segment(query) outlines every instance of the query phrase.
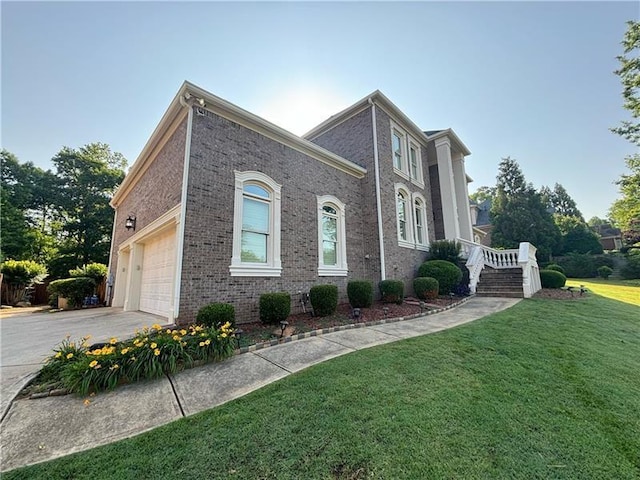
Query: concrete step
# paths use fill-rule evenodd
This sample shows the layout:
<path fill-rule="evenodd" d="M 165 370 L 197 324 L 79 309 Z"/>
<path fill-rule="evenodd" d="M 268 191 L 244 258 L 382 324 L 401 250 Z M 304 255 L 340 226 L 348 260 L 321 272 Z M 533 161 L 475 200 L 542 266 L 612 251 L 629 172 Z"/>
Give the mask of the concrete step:
<path fill-rule="evenodd" d="M 517 279 L 490 279 L 482 278 L 481 276 L 478 283 L 491 284 L 498 284 L 502 285 L 507 284 L 520 285 L 522 284 L 522 280 L 521 278 Z"/>
<path fill-rule="evenodd" d="M 479 291 L 509 291 L 522 292 L 522 285 L 484 285 L 478 284 L 476 290 Z"/>
<path fill-rule="evenodd" d="M 476 295 L 480 297 L 493 297 L 514 298 L 524 298 L 523 292 L 501 292 L 491 291 L 489 292 L 476 292 Z"/>

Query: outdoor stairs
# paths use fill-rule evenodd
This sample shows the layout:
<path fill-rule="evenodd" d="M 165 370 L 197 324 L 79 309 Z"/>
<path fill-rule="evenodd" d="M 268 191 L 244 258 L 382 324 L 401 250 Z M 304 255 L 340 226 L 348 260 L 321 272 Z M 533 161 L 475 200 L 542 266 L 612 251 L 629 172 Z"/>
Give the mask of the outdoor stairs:
<path fill-rule="evenodd" d="M 496 269 L 486 266 L 481 273 L 476 289 L 476 295 L 483 297 L 495 297 L 524 298 L 522 283 L 523 279 L 522 269 L 518 268 Z"/>

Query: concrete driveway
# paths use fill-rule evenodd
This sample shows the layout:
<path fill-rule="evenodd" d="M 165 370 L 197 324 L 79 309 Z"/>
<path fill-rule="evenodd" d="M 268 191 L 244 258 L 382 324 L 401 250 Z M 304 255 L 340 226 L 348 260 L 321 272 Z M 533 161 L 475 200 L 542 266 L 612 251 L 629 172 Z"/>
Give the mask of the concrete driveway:
<path fill-rule="evenodd" d="M 25 384 L 40 368 L 44 359 L 51 354 L 52 350 L 68 335 L 73 339 L 79 339 L 83 336 L 91 335 L 90 343 L 105 341 L 114 336 L 120 339 L 132 336 L 135 329 L 157 323 L 163 325 L 167 323 L 166 318 L 141 312 L 125 312 L 120 308 L 96 308 L 86 310 L 62 311 L 53 313 L 28 311 L 23 313 L 16 309 L 0 311 L 0 419 L 4 416 L 12 400 Z"/>

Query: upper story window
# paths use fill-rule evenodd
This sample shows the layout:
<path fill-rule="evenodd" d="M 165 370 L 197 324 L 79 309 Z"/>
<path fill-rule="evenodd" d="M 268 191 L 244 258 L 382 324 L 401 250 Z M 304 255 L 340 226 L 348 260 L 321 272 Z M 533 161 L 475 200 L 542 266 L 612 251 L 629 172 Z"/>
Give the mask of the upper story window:
<path fill-rule="evenodd" d="M 419 143 L 407 134 L 399 127 L 392 123 L 391 132 L 391 142 L 394 172 L 422 188 L 424 188 L 423 173 L 421 153 L 421 149 Z"/>
<path fill-rule="evenodd" d="M 345 206 L 340 200 L 333 196 L 327 195 L 317 197 L 318 211 L 318 257 L 319 259 L 318 270 L 318 276 L 347 276 L 348 270 L 346 255 L 345 207 Z"/>
<path fill-rule="evenodd" d="M 426 249 L 428 244 L 428 238 L 426 210 L 426 203 L 424 197 L 418 193 L 414 193 L 413 196 L 415 240 L 415 246 L 419 249 Z"/>
<path fill-rule="evenodd" d="M 252 171 L 242 172 L 235 171 L 234 221 L 233 236 L 233 253 L 229 272 L 233 276 L 280 276 L 281 272 L 280 243 L 280 218 L 281 186 L 268 176 L 259 172 Z"/>

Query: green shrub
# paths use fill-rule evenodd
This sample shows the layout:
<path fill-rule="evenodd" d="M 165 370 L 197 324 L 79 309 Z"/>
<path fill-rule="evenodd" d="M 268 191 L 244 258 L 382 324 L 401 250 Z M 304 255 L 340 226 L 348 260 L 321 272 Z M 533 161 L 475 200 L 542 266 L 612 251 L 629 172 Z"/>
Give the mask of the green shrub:
<path fill-rule="evenodd" d="M 565 272 L 564 268 L 557 264 L 552 264 L 548 265 L 543 269 L 556 271 L 562 273 L 564 276 Z"/>
<path fill-rule="evenodd" d="M 413 282 L 413 286 L 417 297 L 422 300 L 431 300 L 437 298 L 439 289 L 439 283 L 437 279 L 430 277 L 416 277 Z"/>
<path fill-rule="evenodd" d="M 198 312 L 196 318 L 196 322 L 204 325 L 208 327 L 220 327 L 228 322 L 231 327 L 235 327 L 235 309 L 232 304 L 224 303 L 211 303 L 201 308 Z"/>
<path fill-rule="evenodd" d="M 402 281 L 398 280 L 384 280 L 379 283 L 379 287 L 383 302 L 393 302 L 398 304 L 402 304 L 404 296 L 404 285 Z"/>
<path fill-rule="evenodd" d="M 56 280 L 50 283 L 48 287 L 48 292 L 67 299 L 71 308 L 80 307 L 85 297 L 92 295 L 96 287 L 96 283 L 94 279 L 86 277 L 78 277 L 74 278 Z"/>
<path fill-rule="evenodd" d="M 439 284 L 439 294 L 444 295 L 449 294 L 458 283 L 462 280 L 463 274 L 461 269 L 456 265 L 450 262 L 442 260 L 432 260 L 425 262 L 419 267 L 418 274 L 419 277 L 431 277 L 436 279 Z"/>
<path fill-rule="evenodd" d="M 545 269 L 539 271 L 540 275 L 541 283 L 543 288 L 551 288 L 556 289 L 560 288 L 564 286 L 566 282 L 566 276 L 561 273 L 557 271 L 551 270 L 543 270 Z"/>
<path fill-rule="evenodd" d="M 94 279 L 97 285 L 98 284 L 103 281 L 106 277 L 108 273 L 108 268 L 106 265 L 99 263 L 90 263 L 81 267 L 69 270 L 70 277 L 86 277 Z"/>
<path fill-rule="evenodd" d="M 334 285 L 317 285 L 310 288 L 309 299 L 313 309 L 314 315 L 321 317 L 331 315 L 336 311 L 338 300 L 338 287 Z"/>
<path fill-rule="evenodd" d="M 15 305 L 24 299 L 27 287 L 31 286 L 33 283 L 41 281 L 46 275 L 46 267 L 33 261 L 24 261 L 6 260 L 0 267 L 0 271 L 3 275 L 3 284 L 5 284 L 5 300 L 8 305 Z"/>
<path fill-rule="evenodd" d="M 275 293 L 265 293 L 260 296 L 259 305 L 259 313 L 261 321 L 266 324 L 277 324 L 281 321 L 286 320 L 290 313 L 291 305 L 291 299 L 290 294 L 283 292 L 277 292 Z"/>
<path fill-rule="evenodd" d="M 448 240 L 439 240 L 431 243 L 429 247 L 429 260 L 442 260 L 450 262 L 457 265 L 460 259 L 460 244 L 454 241 Z"/>
<path fill-rule="evenodd" d="M 626 258 L 627 264 L 622 268 L 621 272 L 621 276 L 625 279 L 640 279 L 640 254 L 628 254 Z"/>
<path fill-rule="evenodd" d="M 371 281 L 362 280 L 358 281 L 349 281 L 347 285 L 347 293 L 350 305 L 354 308 L 369 308 L 373 303 L 373 284 Z"/>
<path fill-rule="evenodd" d="M 597 276 L 597 268 L 593 256 L 588 254 L 571 253 L 558 262 L 564 269 L 566 277 L 571 278 L 591 278 Z"/>
<path fill-rule="evenodd" d="M 604 279 L 608 279 L 609 276 L 613 273 L 613 269 L 605 265 L 598 267 L 597 272 L 598 272 L 598 276 Z"/>

